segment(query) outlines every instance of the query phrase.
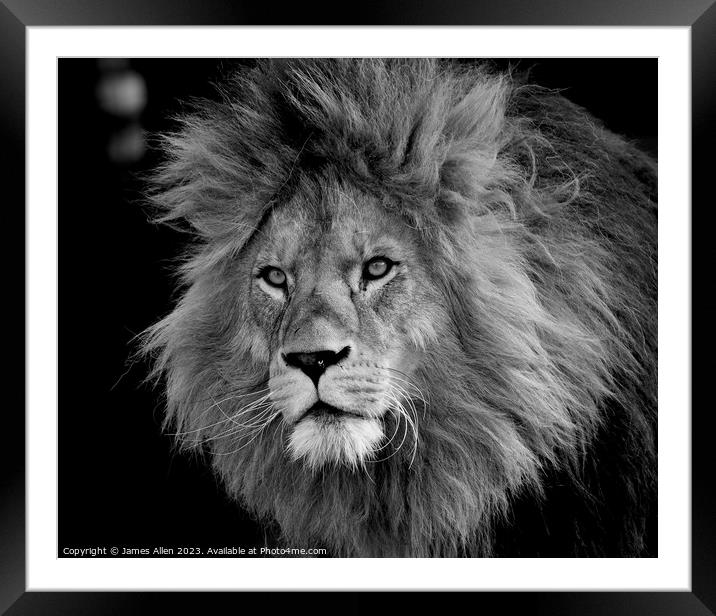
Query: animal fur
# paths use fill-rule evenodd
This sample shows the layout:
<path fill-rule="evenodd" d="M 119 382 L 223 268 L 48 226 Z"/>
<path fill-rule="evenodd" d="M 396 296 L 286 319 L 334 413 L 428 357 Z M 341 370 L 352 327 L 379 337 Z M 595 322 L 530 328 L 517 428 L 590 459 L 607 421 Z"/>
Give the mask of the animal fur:
<path fill-rule="evenodd" d="M 180 434 L 181 445 L 204 450 L 229 494 L 260 520 L 279 527 L 282 540 L 293 546 L 327 547 L 334 556 L 652 556 L 656 547 L 650 535 L 656 497 L 656 163 L 564 97 L 481 66 L 463 67 L 435 60 L 342 60 L 260 61 L 254 69 L 237 71 L 221 86 L 219 100 L 200 102 L 161 143 L 166 159 L 153 176 L 151 198 L 161 221 L 187 228 L 195 239 L 180 270 L 184 291 L 174 310 L 146 333 L 144 348 L 154 359 L 153 376 L 161 378 L 166 394 L 166 427 Z M 413 376 L 427 403 L 414 400 L 420 416 L 419 438 L 412 460 L 409 446 L 384 461 L 358 468 L 336 465 L 314 472 L 290 457 L 280 417 L 251 442 L 220 438 L 223 418 L 215 403 L 228 398 L 253 400 L 266 385 L 271 352 L 254 332 L 245 290 L 235 278 L 272 211 L 293 206 L 298 219 L 318 201 L 326 202 L 329 187 L 356 199 L 371 198 L 415 233 L 441 304 L 431 333 L 414 342 L 420 359 Z"/>

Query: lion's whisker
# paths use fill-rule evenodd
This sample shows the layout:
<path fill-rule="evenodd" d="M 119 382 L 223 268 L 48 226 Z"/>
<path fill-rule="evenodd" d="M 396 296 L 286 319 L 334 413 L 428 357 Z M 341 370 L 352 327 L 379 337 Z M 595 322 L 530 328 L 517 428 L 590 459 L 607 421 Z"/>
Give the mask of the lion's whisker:
<path fill-rule="evenodd" d="M 414 403 L 412 399 L 404 389 L 397 385 L 393 383 L 393 388 L 398 395 L 406 402 L 409 408 L 412 412 L 412 419 L 414 422 L 413 428 L 416 432 L 416 440 L 417 438 L 418 416 L 417 410 Z"/>
<path fill-rule="evenodd" d="M 259 429 L 258 427 L 244 437 L 254 435 L 248 441 L 236 449 L 229 452 L 221 452 L 219 453 L 215 452 L 214 455 L 219 456 L 234 455 L 246 447 L 259 437 L 269 424 L 271 424 L 277 417 L 281 415 L 281 411 L 275 411 L 263 424 Z"/>
<path fill-rule="evenodd" d="M 400 425 L 399 417 L 395 425 L 395 429 L 390 439 L 384 444 L 380 447 L 374 450 L 374 452 L 380 451 L 384 449 L 390 445 L 392 443 L 396 436 L 400 426 Z"/>
<path fill-rule="evenodd" d="M 184 435 L 209 429 L 209 428 L 230 423 L 234 425 L 227 430 L 211 437 L 204 439 L 197 439 L 197 442 L 205 443 L 231 434 L 238 428 L 252 427 L 259 424 L 255 420 L 263 415 L 266 409 L 260 410 L 254 417 L 252 423 L 244 424 L 237 422 L 235 418 L 243 415 L 250 411 L 254 411 L 268 401 L 269 395 L 264 395 L 241 409 L 232 415 L 227 414 L 220 405 L 232 397 L 219 401 L 214 400 L 214 404 L 224 416 L 224 419 L 208 425 L 201 429 L 183 432 L 178 434 Z"/>
<path fill-rule="evenodd" d="M 238 428 L 233 429 L 228 433 L 223 436 L 227 438 L 235 436 L 239 441 L 243 439 L 249 438 L 256 434 L 266 427 L 266 425 L 275 419 L 275 412 L 262 419 L 261 422 L 254 425 L 249 429 L 245 430 Z"/>
<path fill-rule="evenodd" d="M 412 398 L 409 394 L 404 388 L 399 385 L 395 383 L 391 383 L 392 388 L 403 398 L 412 410 L 417 422 L 417 409 Z"/>
<path fill-rule="evenodd" d="M 270 406 L 273 404 L 269 401 L 269 397 L 268 395 L 254 401 L 230 415 L 225 412 L 220 406 L 218 406 L 219 410 L 224 414 L 228 421 L 238 426 L 242 426 L 243 424 L 236 420 L 239 418 L 249 413 L 253 413 L 254 417 L 265 410 L 260 408 L 266 405 Z M 256 409 L 261 409 L 260 412 Z"/>
<path fill-rule="evenodd" d="M 390 412 L 393 413 L 397 420 L 397 426 L 401 425 L 400 419 L 404 414 L 404 410 L 399 400 L 389 391 L 387 395 L 392 403 L 389 407 Z M 403 445 L 407 436 L 408 428 L 407 422 L 405 422 L 403 436 L 400 443 L 391 454 L 384 458 L 373 460 L 374 463 L 386 461 L 394 456 L 399 452 Z"/>
<path fill-rule="evenodd" d="M 391 373 L 390 380 L 393 385 L 397 382 L 404 383 L 409 388 L 415 391 L 415 397 L 421 401 L 423 406 L 423 417 L 426 414 L 428 405 L 429 405 L 427 400 L 421 389 L 412 381 L 408 375 L 394 368 L 384 366 L 382 368 L 390 372 L 394 372 L 403 376 L 406 378 L 397 377 Z"/>
<path fill-rule="evenodd" d="M 255 409 L 267 403 L 269 403 L 270 395 L 265 395 L 259 399 L 252 402 L 246 406 L 231 414 L 230 419 L 231 421 L 235 422 L 236 419 L 251 412 L 255 411 Z"/>
<path fill-rule="evenodd" d="M 427 397 L 422 391 L 418 385 L 414 382 L 411 376 L 395 368 L 387 366 L 381 366 L 381 368 L 390 372 L 397 374 L 401 376 L 403 381 L 407 383 L 417 391 L 421 395 L 419 396 L 427 405 Z M 399 378 L 394 376 L 391 378 Z"/>
<path fill-rule="evenodd" d="M 213 396 L 208 397 L 213 400 L 213 404 L 203 411 L 194 421 L 194 423 L 198 421 L 212 409 L 217 406 L 225 402 L 230 401 L 257 394 L 270 391 L 267 387 L 266 389 L 255 392 L 248 393 L 240 396 L 229 395 L 219 401 L 215 400 Z M 198 432 L 201 432 L 213 427 L 220 425 L 227 422 L 229 418 L 226 418 L 216 422 L 194 429 L 182 431 L 178 431 L 173 433 L 168 433 L 169 436 L 184 436 Z M 265 399 L 267 397 L 263 395 L 261 399 Z M 227 413 L 223 413 L 225 417 Z"/>
<path fill-rule="evenodd" d="M 206 439 L 202 442 L 207 442 L 239 433 L 244 429 L 248 428 L 249 429 L 255 428 L 261 426 L 273 409 L 271 404 L 256 414 L 251 422 L 245 423 L 231 422 L 233 423 L 232 427 L 225 431 L 212 437 Z"/>
<path fill-rule="evenodd" d="M 413 402 L 404 390 L 400 387 L 394 384 L 393 385 L 396 393 L 404 399 L 412 410 L 413 414 L 413 417 L 406 411 L 404 406 L 401 405 L 405 417 L 406 423 L 410 425 L 414 435 L 414 440 L 413 451 L 409 468 L 411 468 L 417 454 L 418 440 L 418 426 L 417 411 Z"/>
<path fill-rule="evenodd" d="M 228 399 L 235 396 L 238 398 L 246 397 L 265 393 L 271 390 L 267 387 L 263 387 L 260 389 L 253 389 L 245 387 L 237 387 L 235 389 L 229 388 L 225 389 L 222 393 L 222 395 L 227 395 Z M 204 397 L 196 399 L 196 403 L 208 402 L 216 396 L 208 395 Z M 256 387 L 269 384 L 267 380 L 266 382 L 258 383 Z"/>

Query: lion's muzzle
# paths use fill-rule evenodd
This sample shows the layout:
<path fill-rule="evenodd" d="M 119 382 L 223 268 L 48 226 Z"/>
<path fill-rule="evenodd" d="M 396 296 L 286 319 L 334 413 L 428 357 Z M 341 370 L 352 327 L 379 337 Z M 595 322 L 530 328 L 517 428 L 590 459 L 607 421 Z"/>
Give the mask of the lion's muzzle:
<path fill-rule="evenodd" d="M 288 365 L 299 369 L 305 373 L 313 382 L 316 388 L 318 388 L 318 381 L 328 367 L 337 364 L 347 357 L 351 351 L 351 346 L 345 346 L 339 351 L 325 350 L 313 352 L 283 353 L 283 359 Z"/>

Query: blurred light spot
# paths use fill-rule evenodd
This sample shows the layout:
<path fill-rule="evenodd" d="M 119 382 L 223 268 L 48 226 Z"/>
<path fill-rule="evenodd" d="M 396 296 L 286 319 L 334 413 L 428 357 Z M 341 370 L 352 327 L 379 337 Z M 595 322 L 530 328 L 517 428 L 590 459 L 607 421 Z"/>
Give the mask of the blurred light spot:
<path fill-rule="evenodd" d="M 105 58 L 100 58 L 96 61 L 98 66 L 101 71 L 115 71 L 119 70 L 128 69 L 130 65 L 130 62 L 128 58 L 118 58 L 109 57 Z"/>
<path fill-rule="evenodd" d="M 128 164 L 136 162 L 140 160 L 144 154 L 145 150 L 145 136 L 142 127 L 137 123 L 132 123 L 111 135 L 107 145 L 107 155 L 112 162 L 120 164 Z"/>
<path fill-rule="evenodd" d="M 97 86 L 96 94 L 100 108 L 107 113 L 117 116 L 130 117 L 137 116 L 145 107 L 147 99 L 147 90 L 144 80 L 141 75 L 133 71 L 127 70 L 119 72 L 111 72 L 102 76 Z"/>

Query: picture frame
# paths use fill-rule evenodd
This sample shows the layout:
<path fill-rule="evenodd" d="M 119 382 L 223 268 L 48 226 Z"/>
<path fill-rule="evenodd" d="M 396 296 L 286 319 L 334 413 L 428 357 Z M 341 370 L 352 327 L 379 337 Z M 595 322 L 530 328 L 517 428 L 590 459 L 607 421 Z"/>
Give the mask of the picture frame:
<path fill-rule="evenodd" d="M 705 202 L 699 214 L 710 209 L 706 203 L 706 186 L 714 154 L 707 141 L 714 132 L 716 41 L 716 11 L 711 0 L 702 2 L 660 3 L 638 2 L 605 2 L 598 5 L 581 6 L 577 3 L 506 3 L 493 8 L 484 3 L 424 4 L 419 12 L 394 5 L 353 16 L 350 22 L 366 25 L 540 25 L 595 26 L 604 25 L 689 26 L 692 38 L 692 200 Z M 65 2 L 60 6 L 34 0 L 5 0 L 0 9 L 0 46 L 3 50 L 2 83 L 6 94 L 2 116 L 4 140 L 9 146 L 5 153 L 4 184 L 10 191 L 8 214 L 12 228 L 23 228 L 24 196 L 25 39 L 28 26 L 125 25 L 262 25 L 276 18 L 267 10 L 219 2 L 195 3 L 180 13 L 169 2 L 127 3 L 95 2 L 91 7 L 79 2 Z M 692 417 L 692 592 L 548 592 L 482 593 L 479 601 L 484 610 L 531 611 L 539 613 L 684 614 L 708 614 L 716 611 L 716 502 L 711 475 L 714 459 L 710 442 L 715 422 L 706 405 L 695 405 Z M 4 465 L 4 516 L 2 529 L 0 607 L 10 614 L 67 612 L 72 613 L 100 613 L 121 607 L 122 611 L 139 611 L 168 601 L 185 608 L 207 611 L 207 603 L 219 596 L 206 598 L 177 593 L 114 593 L 26 592 L 24 466 L 24 418 L 19 409 L 7 415 L 5 430 L 8 435 L 4 452 L 8 461 Z M 340 21 L 330 12 L 314 15 L 302 9 L 300 14 L 281 13 L 282 25 L 331 24 Z M 260 600 L 273 602 L 276 609 L 292 607 L 298 599 L 288 592 Z M 356 611 L 375 601 L 385 604 L 385 599 L 358 592 L 352 603 Z M 320 599 L 326 607 L 345 610 L 345 596 L 332 594 Z M 9 371 L 8 384 L 23 379 L 24 362 L 18 362 Z M 418 598 L 423 607 L 443 605 L 440 597 Z M 14 309 L 24 317 L 32 307 L 18 303 Z M 707 366 L 694 360 L 695 374 Z M 705 223 L 693 227 L 697 234 L 707 228 Z M 702 265 L 693 255 L 694 269 Z"/>

